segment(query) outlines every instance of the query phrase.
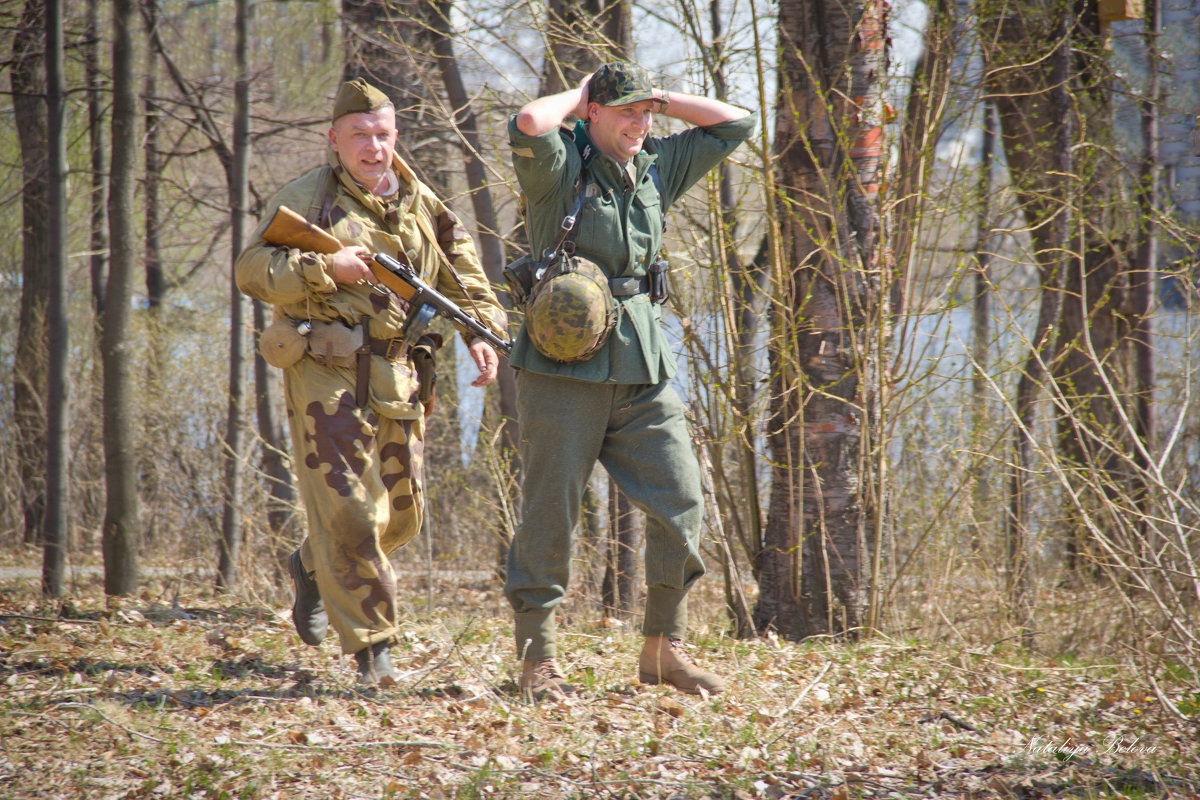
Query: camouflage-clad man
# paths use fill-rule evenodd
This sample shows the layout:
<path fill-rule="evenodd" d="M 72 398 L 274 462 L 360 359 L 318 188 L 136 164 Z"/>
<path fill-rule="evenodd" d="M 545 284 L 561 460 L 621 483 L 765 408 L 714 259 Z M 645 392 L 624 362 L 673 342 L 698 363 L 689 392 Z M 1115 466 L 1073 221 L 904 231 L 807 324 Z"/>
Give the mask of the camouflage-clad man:
<path fill-rule="evenodd" d="M 409 261 L 420 276 L 460 306 L 482 312 L 484 325 L 503 335 L 507 321 L 477 260 L 471 239 L 451 212 L 394 153 L 397 134 L 394 108 L 382 92 L 360 79 L 343 84 L 336 96 L 329 135 L 329 163 L 284 186 L 266 206 L 258 232 L 236 263 L 237 284 L 244 294 L 274 304 L 287 332 L 299 325 L 302 356 L 283 371 L 297 479 L 308 514 L 308 537 L 288 561 L 297 594 L 292 616 L 303 642 L 319 646 L 331 623 L 345 652 L 355 653 L 360 684 L 391 684 L 395 679 L 389 649 L 397 630 L 396 586 L 388 555 L 418 534 L 423 515 L 422 458 L 424 431 L 421 372 L 401 337 L 409 304 L 377 283 L 360 253 L 381 253 Z M 286 206 L 331 232 L 345 247 L 331 255 L 270 245 L 261 235 L 279 207 Z M 474 338 L 467 347 L 480 373 L 472 385 L 483 386 L 495 379 L 499 358 L 488 343 Z M 363 334 L 365 325 L 371 354 L 359 357 Z"/>
<path fill-rule="evenodd" d="M 577 88 L 529 102 L 508 123 L 514 166 L 527 202 L 526 220 L 532 253 L 542 253 L 552 243 L 582 189 L 587 200 L 578 221 L 576 252 L 602 269 L 617 306 L 617 322 L 608 340 L 589 358 L 568 363 L 530 335 L 530 315 L 515 340 L 510 362 L 518 369 L 518 411 L 522 431 L 523 521 L 511 546 L 505 590 L 514 610 L 517 653 L 522 660 L 521 689 L 534 696 L 574 692 L 558 667 L 554 611 L 566 592 L 570 567 L 570 534 L 577 522 L 584 487 L 597 458 L 631 501 L 646 513 L 645 571 L 648 590 L 638 676 L 644 683 L 666 683 L 691 693 L 722 691 L 723 680 L 691 662 L 679 645 L 686 629 L 686 592 L 705 571 L 699 553 L 702 501 L 700 473 L 685 422 L 682 402 L 667 381 L 675 374 L 675 361 L 661 328 L 661 308 L 651 299 L 647 275 L 662 246 L 664 210 L 752 133 L 757 115 L 713 99 L 655 89 L 643 69 L 626 61 L 604 65 Z M 695 127 L 663 138 L 649 136 L 654 112 L 676 117 Z M 572 131 L 560 126 L 571 113 L 581 120 Z M 553 340 L 567 316 L 551 318 Z M 576 183 L 586 165 L 586 186 Z"/>

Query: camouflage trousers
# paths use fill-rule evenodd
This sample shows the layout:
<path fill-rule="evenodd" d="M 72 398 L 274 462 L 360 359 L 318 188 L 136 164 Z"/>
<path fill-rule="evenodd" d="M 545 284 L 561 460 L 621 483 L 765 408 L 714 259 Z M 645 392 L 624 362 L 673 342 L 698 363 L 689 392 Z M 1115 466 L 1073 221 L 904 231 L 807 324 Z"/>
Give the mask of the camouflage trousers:
<path fill-rule="evenodd" d="M 411 381 L 411 367 L 372 357 L 371 399 L 361 409 L 355 401 L 355 369 L 324 366 L 307 357 L 285 370 L 285 389 L 298 485 L 307 512 L 308 534 L 301 548 L 302 563 L 314 575 L 331 624 L 347 653 L 393 638 L 397 630 L 396 583 L 388 555 L 417 536 L 423 517 L 422 463 L 424 424 L 419 405 L 394 397 L 397 383 L 387 370 L 399 370 L 400 385 Z"/>
<path fill-rule="evenodd" d="M 645 512 L 645 557 L 646 603 L 642 634 L 684 638 L 687 622 L 686 594 L 693 583 L 706 572 L 699 551 L 703 503 L 701 476 L 679 396 L 669 384 L 633 385 L 589 382 L 520 370 L 517 379 L 517 407 L 521 423 L 522 519 L 508 553 L 505 593 L 514 611 L 517 657 L 532 660 L 557 656 L 555 609 L 564 599 L 571 573 L 572 536 L 579 520 L 583 492 L 597 459 L 636 508 Z"/>

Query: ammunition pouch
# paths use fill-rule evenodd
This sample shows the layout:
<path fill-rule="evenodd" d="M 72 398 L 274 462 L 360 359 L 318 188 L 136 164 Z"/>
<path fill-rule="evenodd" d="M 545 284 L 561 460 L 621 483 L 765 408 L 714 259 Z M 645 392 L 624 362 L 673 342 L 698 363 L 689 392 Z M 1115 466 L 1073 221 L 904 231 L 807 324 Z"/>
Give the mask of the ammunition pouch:
<path fill-rule="evenodd" d="M 285 369 L 295 364 L 306 354 L 324 366 L 355 367 L 358 357 L 363 350 L 363 323 L 352 327 L 339 322 L 301 321 L 282 317 L 264 330 L 259 340 L 259 351 L 271 366 Z M 394 362 L 400 360 L 411 350 L 416 350 L 405 338 L 378 339 L 372 337 L 367 340 L 366 348 L 368 352 Z M 430 334 L 419 338 L 418 342 L 434 337 L 440 347 L 440 335 Z"/>
<path fill-rule="evenodd" d="M 663 304 L 669 297 L 669 287 L 668 278 L 669 264 L 665 259 L 657 258 L 650 266 L 648 270 L 648 292 L 652 303 Z"/>
<path fill-rule="evenodd" d="M 339 322 L 315 322 L 311 322 L 311 331 L 308 336 L 308 352 L 313 359 L 324 366 L 339 367 L 352 367 L 356 365 L 356 357 L 363 344 L 363 328 L 361 324 L 351 327 Z"/>

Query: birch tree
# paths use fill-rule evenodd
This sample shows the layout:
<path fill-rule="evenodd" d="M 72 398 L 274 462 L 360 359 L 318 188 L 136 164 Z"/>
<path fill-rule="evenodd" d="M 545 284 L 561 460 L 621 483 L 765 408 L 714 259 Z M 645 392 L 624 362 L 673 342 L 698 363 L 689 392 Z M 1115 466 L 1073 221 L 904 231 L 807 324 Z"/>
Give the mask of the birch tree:
<path fill-rule="evenodd" d="M 778 271 L 770 350 L 771 388 L 768 446 L 774 466 L 764 547 L 756 563 L 760 594 L 753 618 L 759 632 L 772 629 L 789 638 L 856 631 L 877 626 L 886 529 L 884 495 L 886 461 L 880 437 L 880 365 L 886 352 L 888 309 L 878 207 L 883 106 L 881 82 L 887 49 L 885 4 L 876 0 L 849 2 L 791 0 L 779 3 L 779 92 L 775 123 L 780 231 L 776 249 Z"/>

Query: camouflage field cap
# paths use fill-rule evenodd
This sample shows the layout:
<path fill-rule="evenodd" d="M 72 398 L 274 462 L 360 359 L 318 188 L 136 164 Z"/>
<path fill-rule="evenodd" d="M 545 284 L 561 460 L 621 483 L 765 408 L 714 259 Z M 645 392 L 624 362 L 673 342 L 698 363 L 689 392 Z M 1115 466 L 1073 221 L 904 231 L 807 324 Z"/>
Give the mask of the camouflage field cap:
<path fill-rule="evenodd" d="M 588 83 L 588 100 L 606 106 L 623 105 L 649 99 L 663 102 L 654 93 L 654 89 L 649 76 L 645 69 L 631 62 L 619 61 L 603 65 L 593 74 Z"/>
<path fill-rule="evenodd" d="M 336 121 L 340 117 L 350 113 L 367 113 L 392 104 L 390 100 L 382 91 L 368 83 L 365 79 L 357 78 L 342 84 L 336 96 L 333 109 L 332 120 Z"/>

